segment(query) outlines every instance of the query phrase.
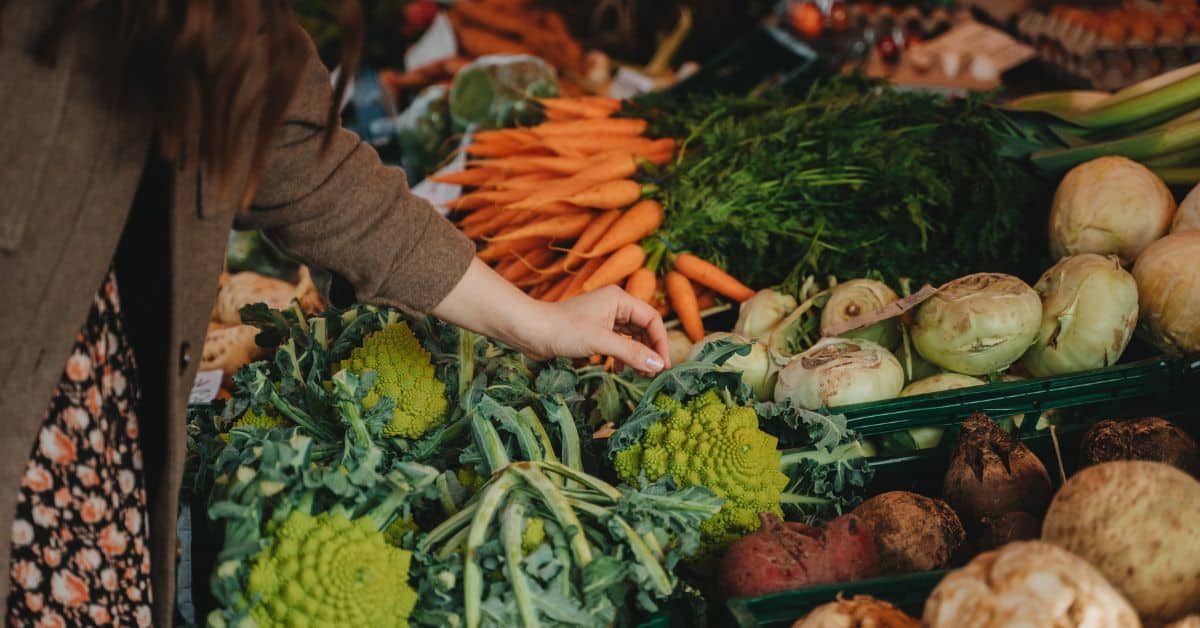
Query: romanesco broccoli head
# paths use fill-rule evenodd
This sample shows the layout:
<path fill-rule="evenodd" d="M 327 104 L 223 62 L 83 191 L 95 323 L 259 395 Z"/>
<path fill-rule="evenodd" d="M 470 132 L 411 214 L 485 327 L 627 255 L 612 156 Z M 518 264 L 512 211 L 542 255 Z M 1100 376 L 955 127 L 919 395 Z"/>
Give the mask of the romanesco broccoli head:
<path fill-rule="evenodd" d="M 417 594 L 407 583 L 411 554 L 389 544 L 368 516 L 352 521 L 337 512 L 314 516 L 298 511 L 292 513 L 275 531 L 270 545 L 257 556 L 249 576 L 247 599 L 251 600 L 250 616 L 260 628 L 327 625 L 406 627 L 408 617 L 416 603 Z"/>
<path fill-rule="evenodd" d="M 715 391 L 709 391 L 684 403 L 665 396 L 657 398 L 654 405 L 667 414 L 666 418 L 648 428 L 637 443 L 615 455 L 614 464 L 618 477 L 624 482 L 637 486 L 640 476 L 651 482 L 669 474 L 680 487 L 701 485 L 726 500 L 720 512 L 701 524 L 702 545 L 696 557 L 702 559 L 722 550 L 734 541 L 759 528 L 758 512 L 770 512 L 782 516 L 781 494 L 789 479 L 780 469 L 780 454 L 776 447 L 777 439 L 759 429 L 758 417 L 753 407 L 727 406 Z"/>
<path fill-rule="evenodd" d="M 375 371 L 376 379 L 371 391 L 364 400 L 364 407 L 371 408 L 383 397 L 394 399 L 396 404 L 391 421 L 383 428 L 383 435 L 412 439 L 419 438 L 443 420 L 448 405 L 444 394 L 445 386 L 437 377 L 430 355 L 405 323 L 395 323 L 366 337 L 361 346 L 354 349 L 350 357 L 342 362 L 341 366 L 356 373 Z"/>
<path fill-rule="evenodd" d="M 535 550 L 546 540 L 545 521 L 539 517 L 532 517 L 526 521 L 526 524 L 521 536 L 521 545 L 523 553 L 527 555 L 531 553 Z"/>
<path fill-rule="evenodd" d="M 258 414 L 251 409 L 247 409 L 244 414 L 233 423 L 230 429 L 250 427 L 266 430 L 290 426 L 290 422 L 279 416 L 270 413 Z M 228 432 L 219 434 L 220 439 L 227 444 L 231 442 L 231 438 Z"/>

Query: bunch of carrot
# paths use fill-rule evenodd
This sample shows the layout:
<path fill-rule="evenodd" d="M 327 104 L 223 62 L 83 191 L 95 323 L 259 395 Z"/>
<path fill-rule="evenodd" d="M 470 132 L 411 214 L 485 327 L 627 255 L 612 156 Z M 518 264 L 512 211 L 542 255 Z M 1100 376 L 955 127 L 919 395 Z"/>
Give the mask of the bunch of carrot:
<path fill-rule="evenodd" d="M 465 235 L 481 243 L 478 256 L 493 266 L 500 274 L 539 300 L 557 301 L 611 285 L 623 285 L 628 292 L 658 308 L 665 317 L 673 309 L 690 338 L 697 340 L 704 335 L 700 312 L 714 303 L 716 294 L 741 302 L 754 292 L 707 261 L 686 253 L 670 256 L 671 270 L 660 279 L 657 272 L 665 254 L 660 242 L 650 256 L 641 243 L 660 227 L 665 210 L 657 200 L 642 198 L 648 187 L 635 180 L 641 162 L 661 165 L 673 158 L 675 140 L 645 138 L 647 123 L 643 119 L 610 117 L 621 107 L 617 100 L 595 97 L 539 99 L 548 121 L 529 128 L 491 130 L 478 132 L 465 150 L 473 158 L 465 171 L 432 177 L 433 181 L 468 186 L 473 189 L 448 204 Z"/>
<path fill-rule="evenodd" d="M 554 11 L 538 10 L 532 7 L 532 0 L 456 0 L 451 6 L 449 14 L 462 50 L 473 57 L 494 54 L 530 54 L 538 56 L 565 72 L 578 72 L 582 70 L 583 53 L 581 44 L 571 36 L 561 15 Z"/>

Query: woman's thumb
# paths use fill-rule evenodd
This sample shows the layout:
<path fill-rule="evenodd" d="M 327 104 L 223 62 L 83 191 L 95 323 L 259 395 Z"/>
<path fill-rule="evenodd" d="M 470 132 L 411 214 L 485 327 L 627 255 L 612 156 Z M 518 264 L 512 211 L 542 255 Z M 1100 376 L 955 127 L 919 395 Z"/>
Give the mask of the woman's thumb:
<path fill-rule="evenodd" d="M 657 373 L 663 369 L 665 364 L 661 356 L 643 344 L 626 336 L 613 332 L 607 332 L 597 340 L 596 353 L 610 356 L 639 371 L 651 374 Z"/>

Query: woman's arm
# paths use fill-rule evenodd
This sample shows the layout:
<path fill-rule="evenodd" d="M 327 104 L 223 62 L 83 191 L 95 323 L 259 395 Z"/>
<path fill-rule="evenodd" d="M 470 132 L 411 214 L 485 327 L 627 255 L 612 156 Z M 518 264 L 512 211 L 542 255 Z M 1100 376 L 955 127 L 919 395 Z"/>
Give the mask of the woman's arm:
<path fill-rule="evenodd" d="M 434 309 L 433 314 L 441 319 L 506 342 L 532 357 L 542 359 L 556 356 L 583 357 L 598 354 L 609 355 L 640 371 L 654 374 L 663 368 L 669 360 L 666 333 L 660 316 L 651 306 L 613 286 L 558 303 L 544 303 L 531 298 L 497 274 L 483 262 L 476 258 L 458 283 Z M 644 340 L 645 344 L 614 330 L 627 330 Z"/>
<path fill-rule="evenodd" d="M 309 41 L 307 69 L 277 136 L 251 207 L 241 222 L 246 227 L 262 229 L 280 248 L 308 264 L 337 273 L 353 286 L 358 301 L 395 307 L 414 317 L 429 314 L 504 341 L 535 357 L 611 355 L 642 371 L 655 372 L 667 362 L 667 347 L 661 319 L 652 308 L 617 289 L 604 290 L 557 304 L 544 304 L 531 299 L 474 257 L 475 246 L 426 202 L 410 193 L 403 171 L 383 164 L 374 149 L 346 130 L 336 129 L 327 151 L 321 151 L 332 94 L 329 76 Z M 614 332 L 620 329 L 646 339 L 654 350 Z"/>

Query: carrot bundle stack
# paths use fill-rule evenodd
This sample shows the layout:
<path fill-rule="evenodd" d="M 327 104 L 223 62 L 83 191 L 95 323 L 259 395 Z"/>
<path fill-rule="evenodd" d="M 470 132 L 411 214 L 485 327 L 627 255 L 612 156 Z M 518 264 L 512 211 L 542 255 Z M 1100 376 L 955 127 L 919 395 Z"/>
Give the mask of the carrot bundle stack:
<path fill-rule="evenodd" d="M 479 257 L 535 298 L 553 302 L 612 285 L 620 285 L 657 308 L 664 316 L 674 311 L 688 335 L 697 341 L 704 334 L 700 311 L 713 305 L 717 295 L 739 302 L 749 298 L 753 291 L 709 262 L 687 253 L 670 256 L 670 271 L 659 277 L 663 253 L 651 255 L 641 244 L 661 226 L 665 214 L 660 202 L 642 196 L 648 189 L 635 179 L 641 162 L 661 165 L 673 159 L 675 140 L 646 138 L 646 120 L 611 117 L 621 107 L 617 100 L 595 97 L 540 99 L 547 121 L 531 128 L 487 130 L 477 133 L 465 152 L 472 157 L 465 171 L 432 177 L 433 181 L 462 185 L 471 189 L 448 204 L 461 230 L 479 243 Z"/>

